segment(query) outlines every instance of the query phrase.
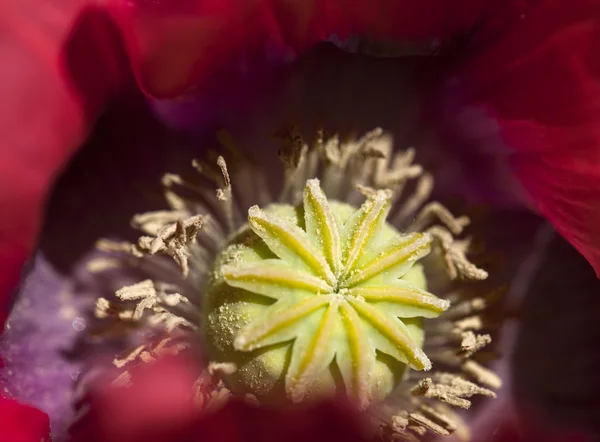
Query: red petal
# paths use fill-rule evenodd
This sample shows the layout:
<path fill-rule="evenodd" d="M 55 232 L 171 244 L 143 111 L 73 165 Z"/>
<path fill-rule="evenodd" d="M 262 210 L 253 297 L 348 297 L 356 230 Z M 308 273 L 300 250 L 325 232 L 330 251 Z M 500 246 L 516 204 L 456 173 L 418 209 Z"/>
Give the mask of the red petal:
<path fill-rule="evenodd" d="M 90 413 L 76 426 L 73 442 L 111 442 L 116 441 L 139 442 L 193 442 L 239 442 L 260 440 L 266 442 L 284 441 L 289 442 L 329 442 L 333 440 L 343 440 L 347 442 L 364 442 L 362 422 L 352 411 L 339 404 L 324 404 L 294 412 L 283 412 L 258 408 L 237 402 L 231 402 L 219 411 L 203 414 L 193 405 L 194 383 L 198 376 L 190 363 L 178 358 L 170 358 L 132 370 L 132 386 L 125 389 L 101 388 L 92 394 Z M 206 398 L 210 392 L 210 385 L 207 381 L 206 388 Z"/>
<path fill-rule="evenodd" d="M 366 436 L 362 419 L 351 410 L 338 403 L 323 403 L 293 412 L 276 411 L 271 409 L 261 409 L 238 402 L 230 402 L 226 407 L 220 410 L 213 415 L 207 415 L 196 427 L 194 433 L 198 436 L 186 440 L 195 440 L 205 442 L 250 442 L 258 440 L 265 442 L 276 442 L 280 441 L 291 442 L 329 442 L 333 441 L 356 442 L 367 442 L 373 439 Z"/>
<path fill-rule="evenodd" d="M 41 411 L 37 409 L 0 396 L 0 439 L 4 442 L 50 442 L 50 430 L 49 419 L 47 415 Z"/>
<path fill-rule="evenodd" d="M 0 84 L 0 173 L 1 180 L 0 193 L 2 215 L 0 224 L 0 326 L 3 322 L 7 293 L 15 287 L 24 261 L 30 255 L 39 226 L 43 201 L 55 175 L 86 135 L 89 126 L 106 100 L 109 92 L 121 79 L 121 65 L 115 58 L 117 37 L 106 13 L 98 9 L 83 9 L 87 2 L 83 0 L 61 0 L 52 2 L 32 0 L 4 2 L 0 3 L 0 30 L 2 34 Z"/>
<path fill-rule="evenodd" d="M 389 0 L 353 1 L 335 0 L 255 0 L 251 1 L 229 0 L 185 0 L 150 2 L 143 0 L 130 1 L 113 0 L 114 9 L 125 33 L 128 47 L 140 84 L 149 94 L 160 97 L 173 96 L 201 83 L 220 69 L 236 55 L 254 53 L 269 39 L 276 44 L 302 50 L 334 33 L 343 38 L 352 32 L 365 32 L 375 35 L 395 36 L 410 39 L 444 38 L 468 32 L 495 2 L 488 0 L 462 0 L 449 3 L 441 0 L 411 0 L 407 1 Z"/>
<path fill-rule="evenodd" d="M 129 441 L 127 442 L 161 440 L 155 438 L 159 435 L 170 441 L 167 436 L 182 428 L 187 428 L 198 415 L 193 404 L 194 384 L 198 376 L 189 362 L 179 358 L 168 358 L 149 365 L 136 367 L 132 372 L 132 386 L 125 388 L 114 388 L 99 381 L 91 391 L 91 411 L 82 422 L 78 423 L 74 433 L 74 441 L 88 442 Z"/>
<path fill-rule="evenodd" d="M 532 202 L 554 225 L 590 262 L 600 275 L 600 59 L 597 55 L 597 49 L 600 45 L 600 3 L 596 0 L 574 0 L 567 5 L 561 0 L 532 0 L 500 39 L 485 41 L 485 52 L 471 60 L 464 70 L 473 93 L 467 102 L 484 107 L 499 123 L 500 135 L 508 147 L 515 151 L 510 160 L 515 174 L 524 187 Z"/>

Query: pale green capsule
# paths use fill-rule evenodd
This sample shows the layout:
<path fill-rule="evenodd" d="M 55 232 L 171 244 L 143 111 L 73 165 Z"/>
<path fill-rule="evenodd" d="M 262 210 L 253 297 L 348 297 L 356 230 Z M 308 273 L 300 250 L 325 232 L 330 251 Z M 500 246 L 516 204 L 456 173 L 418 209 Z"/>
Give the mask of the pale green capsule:
<path fill-rule="evenodd" d="M 212 277 L 206 288 L 203 327 L 211 360 L 235 363 L 239 369 L 227 377 L 228 384 L 235 392 L 255 394 L 262 402 L 298 402 L 343 392 L 362 409 L 387 396 L 403 377 L 406 369 L 429 370 L 432 364 L 421 348 L 424 340 L 420 319 L 436 317 L 449 307 L 449 302 L 428 293 L 422 267 L 417 261 L 429 253 L 432 238 L 423 233 L 402 234 L 386 223 L 391 196 L 389 191 L 377 191 L 358 209 L 342 203 L 327 200 L 316 178 L 305 185 L 303 202 L 299 207 L 272 205 L 262 209 L 255 206 L 249 210 L 248 223 L 218 256 Z"/>

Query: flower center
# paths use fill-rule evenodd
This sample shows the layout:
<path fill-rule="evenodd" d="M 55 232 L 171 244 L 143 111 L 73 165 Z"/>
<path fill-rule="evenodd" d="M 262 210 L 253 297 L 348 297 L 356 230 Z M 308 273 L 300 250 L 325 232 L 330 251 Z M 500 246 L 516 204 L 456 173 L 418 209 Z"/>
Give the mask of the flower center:
<path fill-rule="evenodd" d="M 449 307 L 449 303 L 427 292 L 422 267 L 415 262 L 429 253 L 431 241 L 429 234 L 417 233 L 402 234 L 385 222 L 391 203 L 391 191 L 373 191 L 359 209 L 326 198 L 316 178 L 306 182 L 301 206 L 272 205 L 263 210 L 255 206 L 248 211 L 248 224 L 237 233 L 217 259 L 213 276 L 207 286 L 205 302 L 205 333 L 214 361 L 235 363 L 239 369 L 228 377 L 232 388 L 258 396 L 263 401 L 280 401 L 284 397 L 296 403 L 315 397 L 343 392 L 362 409 L 387 396 L 400 380 L 407 367 L 417 370 L 429 370 L 432 364 L 422 350 L 423 332 L 419 318 L 434 318 Z"/>
<path fill-rule="evenodd" d="M 209 409 L 221 406 L 229 397 L 251 395 L 261 403 L 282 406 L 324 396 L 345 395 L 361 408 L 369 407 L 384 437 L 414 441 L 429 432 L 445 436 L 460 430 L 461 418 L 447 406 L 468 408 L 474 395 L 493 397 L 502 380 L 473 357 L 491 342 L 491 335 L 479 331 L 495 328 L 479 313 L 492 304 L 500 292 L 478 295 L 457 280 L 484 280 L 488 273 L 467 259 L 471 240 L 459 237 L 470 221 L 467 216 L 455 216 L 439 202 L 430 201 L 434 178 L 414 162 L 414 149 L 393 153 L 391 137 L 378 128 L 359 138 L 342 142 L 337 135 L 325 140 L 321 131 L 311 147 L 293 130 L 279 153 L 284 165 L 284 178 L 278 204 L 264 185 L 264 172 L 240 156 L 231 176 L 223 157 L 216 158 L 220 176 L 209 163 L 193 162 L 195 169 L 218 186 L 215 193 L 178 175 L 168 174 L 164 176 L 165 196 L 171 210 L 135 215 L 132 224 L 145 233 L 135 244 L 101 241 L 100 250 L 124 255 L 122 264 L 137 269 L 142 256 L 152 277 L 116 291 L 117 303 L 100 297 L 96 304 L 96 316 L 114 321 L 109 333 L 123 334 L 133 323 L 157 332 L 153 338 L 115 358 L 114 365 L 124 370 L 113 383 L 128 386 L 131 366 L 196 348 L 199 330 L 204 337 L 203 356 L 208 352 L 207 371 L 199 377 L 195 395 L 199 406 Z M 437 319 L 450 303 L 429 293 L 424 268 L 439 292 L 454 302 L 451 308 Z M 176 267 L 164 261 L 165 254 L 175 261 Z M 424 375 L 433 363 L 439 368 Z M 247 211 L 247 223 L 238 215 Z"/>

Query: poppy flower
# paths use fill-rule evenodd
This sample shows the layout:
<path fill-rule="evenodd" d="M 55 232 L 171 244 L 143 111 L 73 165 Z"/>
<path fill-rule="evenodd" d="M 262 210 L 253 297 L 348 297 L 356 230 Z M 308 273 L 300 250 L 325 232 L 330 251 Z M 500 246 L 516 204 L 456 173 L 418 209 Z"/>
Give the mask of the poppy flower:
<path fill-rule="evenodd" d="M 419 140 L 421 145 L 443 145 L 444 149 L 422 148 L 421 152 L 432 165 L 436 179 L 445 190 L 478 200 L 496 201 L 508 193 L 513 197 L 515 188 L 518 197 L 526 200 L 551 220 L 560 231 L 594 263 L 594 193 L 596 189 L 594 171 L 582 158 L 587 158 L 592 165 L 594 160 L 594 123 L 593 94 L 583 93 L 589 89 L 593 92 L 593 76 L 596 72 L 591 57 L 586 50 L 593 46 L 593 40 L 597 33 L 596 22 L 586 21 L 597 7 L 595 3 L 581 3 L 581 10 L 574 8 L 565 15 L 556 3 L 548 1 L 525 5 L 516 2 L 499 7 L 491 4 L 466 5 L 455 13 L 441 9 L 437 14 L 423 13 L 418 9 L 431 6 L 421 3 L 396 14 L 393 10 L 386 11 L 386 17 L 400 17 L 397 22 L 382 19 L 375 9 L 363 10 L 359 8 L 340 11 L 335 9 L 335 4 L 323 3 L 318 6 L 327 5 L 322 11 L 315 5 L 296 11 L 293 5 L 253 10 L 262 3 L 251 4 L 247 9 L 225 2 L 211 4 L 201 3 L 180 4 L 175 8 L 141 4 L 116 4 L 111 16 L 99 8 L 84 9 L 74 25 L 70 16 L 66 27 L 60 20 L 52 21 L 50 28 L 57 25 L 61 30 L 57 32 L 62 59 L 67 61 L 59 71 L 54 64 L 58 51 L 52 53 L 50 73 L 59 73 L 58 88 L 43 91 L 41 98 L 46 97 L 51 104 L 61 103 L 60 113 L 43 112 L 44 116 L 39 118 L 40 130 L 35 132 L 41 136 L 35 152 L 49 152 L 50 157 L 39 156 L 33 172 L 13 178 L 15 183 L 23 182 L 7 198 L 10 208 L 25 201 L 25 205 L 10 213 L 16 218 L 7 223 L 7 234 L 18 227 L 23 236 L 11 236 L 12 249 L 7 248 L 7 286 L 13 281 L 24 257 L 30 252 L 32 235 L 39 221 L 40 199 L 57 168 L 64 159 L 67 151 L 76 147 L 100 108 L 105 104 L 107 97 L 113 97 L 112 105 L 96 127 L 90 145 L 105 150 L 108 145 L 119 146 L 138 156 L 115 178 L 115 159 L 83 151 L 71 166 L 70 170 L 78 170 L 73 166 L 76 162 L 86 170 L 95 170 L 93 184 L 98 186 L 98 170 L 105 166 L 105 187 L 98 187 L 95 193 L 87 194 L 85 203 L 72 205 L 64 201 L 50 205 L 39 254 L 35 264 L 36 268 L 23 288 L 23 301 L 17 304 L 6 340 L 10 348 L 7 359 L 17 378 L 9 379 L 21 395 L 28 388 L 36 390 L 37 384 L 52 383 L 55 391 L 51 395 L 46 387 L 44 398 L 36 397 L 36 403 L 48 401 L 44 407 L 56 415 L 56 403 L 64 400 L 65 393 L 72 402 L 72 391 L 66 386 L 71 380 L 50 371 L 32 376 L 26 366 L 33 356 L 38 363 L 43 360 L 50 364 L 56 360 L 56 348 L 62 348 L 65 341 L 73 341 L 74 332 L 87 326 L 81 314 L 89 304 L 91 297 L 73 297 L 72 292 L 80 289 L 63 291 L 62 296 L 47 297 L 48 283 L 56 273 L 56 267 L 60 260 L 65 268 L 65 255 L 72 255 L 66 259 L 71 264 L 89 245 L 89 239 L 109 235 L 118 236 L 117 221 L 128 223 L 117 214 L 127 207 L 130 215 L 138 211 L 131 206 L 133 199 L 125 195 L 130 182 L 149 182 L 154 174 L 158 177 L 164 170 L 162 160 L 174 161 L 172 155 L 160 150 L 161 143 L 172 143 L 172 139 L 153 121 L 140 96 L 124 88 L 131 86 L 127 60 L 120 39 L 122 35 L 138 83 L 147 93 L 161 98 L 175 96 L 187 90 L 187 96 L 181 101 L 153 101 L 155 113 L 186 131 L 186 138 L 207 131 L 206 127 L 225 124 L 235 132 L 248 132 L 244 119 L 226 114 L 233 108 L 243 111 L 246 119 L 259 109 L 273 114 L 272 102 L 278 98 L 269 95 L 269 88 L 278 83 L 269 83 L 288 73 L 290 80 L 286 88 L 272 87 L 277 91 L 293 91 L 281 95 L 293 103 L 294 91 L 310 89 L 310 82 L 294 76 L 294 69 L 303 70 L 303 59 L 289 70 L 287 66 L 262 71 L 239 74 L 240 67 L 228 65 L 244 52 L 249 65 L 262 64 L 257 49 L 266 36 L 272 37 L 274 46 L 285 54 L 290 51 L 305 50 L 313 43 L 334 33 L 338 34 L 338 43 L 346 48 L 351 43 L 346 38 L 352 32 L 369 33 L 377 40 L 383 38 L 401 38 L 426 43 L 409 46 L 402 51 L 416 51 L 421 56 L 435 48 L 434 53 L 430 60 L 419 60 L 410 78 L 422 93 L 424 89 L 428 95 L 421 96 L 418 104 L 426 109 L 414 113 L 428 121 L 435 136 Z M 97 218 L 101 213 L 101 221 L 95 232 L 88 231 L 83 244 L 71 244 L 65 248 L 66 228 L 73 231 L 73 222 L 52 224 L 51 218 L 57 219 L 70 213 L 72 219 L 85 219 L 87 206 L 96 206 L 92 211 Z M 362 115 L 344 125 L 338 121 L 329 125 L 335 130 L 368 130 L 373 123 L 386 125 L 387 121 L 379 123 L 378 118 Z M 566 62 L 555 71 L 540 73 L 548 60 L 558 60 L 565 50 L 573 51 L 574 47 L 584 52 L 576 55 L 570 52 L 573 63 Z M 42 311 L 60 311 L 64 316 L 57 322 L 48 320 L 37 330 L 30 325 L 41 317 L 31 307 L 31 301 Z M 88 275 L 74 275 L 71 267 L 68 278 L 59 278 L 57 293 L 67 287 L 73 289 L 72 281 L 90 280 Z M 7 156 L 7 161 L 3 161 L 8 172 L 24 169 L 16 167 L 29 157 L 25 148 L 21 157 Z M 187 251 L 173 244 L 165 244 L 165 251 L 171 251 L 185 270 Z M 246 170 L 246 179 L 241 178 L 241 186 L 257 185 L 261 174 L 249 173 L 246 165 L 239 169 L 241 174 Z M 222 174 L 220 201 L 227 201 L 228 186 L 222 160 L 216 172 Z M 254 119 L 255 133 L 276 129 L 272 121 Z M 15 146 L 32 146 L 29 137 L 34 131 L 25 134 L 14 132 Z M 577 94 L 576 109 L 569 107 L 567 115 L 562 104 L 569 94 Z M 302 113 L 291 107 L 281 115 L 294 120 L 302 120 Z M 76 376 L 79 371 L 63 359 L 59 370 Z M 309 157 L 301 155 L 292 147 L 286 160 L 294 164 L 294 158 L 306 161 Z M 35 342 L 41 330 L 48 336 L 46 352 Z M 104 304 L 105 308 L 99 308 L 102 314 L 109 316 L 120 308 L 114 304 Z M 555 101 L 547 105 L 547 90 L 558 82 L 561 86 L 555 89 Z M 326 62 L 332 55 L 328 52 L 314 55 L 316 66 Z M 573 157 L 573 143 L 582 139 L 581 156 Z M 196 226 L 193 219 L 191 225 L 181 224 L 178 229 L 188 235 Z M 269 219 L 264 210 L 251 218 L 255 223 Z M 178 178 L 171 175 L 166 181 L 167 186 L 179 187 Z M 34 57 L 23 57 L 24 62 L 48 66 Z M 245 268 L 227 273 L 230 284 Z M 115 189 L 109 205 L 102 198 L 106 191 Z M 152 234 L 160 233 L 142 221 L 137 224 Z M 380 48 L 367 41 L 367 46 L 359 46 L 370 53 Z M 189 124 L 182 124 L 179 118 L 184 113 L 185 123 L 192 122 L 196 133 L 190 135 Z M 156 290 L 157 286 L 141 287 L 130 282 L 121 284 L 129 287 Z M 319 108 L 317 119 L 325 118 L 331 109 Z M 227 210 L 220 215 L 221 223 L 227 225 L 230 220 Z M 75 172 L 71 172 L 71 181 L 64 179 L 62 189 L 72 186 Z M 252 155 L 257 156 L 268 153 L 266 149 L 253 148 Z M 585 188 L 577 187 L 576 183 L 579 176 L 585 177 Z M 506 100 L 516 95 L 526 95 L 527 100 Z M 363 189 L 369 202 L 373 197 L 369 188 Z M 405 362 L 411 362 L 408 352 L 399 356 Z M 402 144 L 413 141 L 410 136 L 401 137 Z M 373 91 L 370 87 L 362 98 L 363 103 Z M 398 115 L 385 109 L 388 117 L 398 119 Z M 424 359 L 412 357 L 413 364 L 424 363 Z M 216 39 L 211 36 L 220 34 L 227 35 L 225 39 Z M 190 259 L 191 267 L 204 263 Z M 548 147 L 541 143 L 549 138 L 553 141 Z M 253 201 L 263 210 L 266 206 L 260 201 Z M 154 201 L 152 209 L 161 209 L 161 205 Z M 55 201 L 61 200 L 56 196 L 60 191 L 60 183 L 55 192 Z M 192 214 L 186 205 L 178 209 Z M 509 192 L 502 192 L 507 184 L 511 183 Z M 113 276 L 111 280 L 112 285 L 121 280 Z M 234 162 L 228 163 L 234 176 Z M 260 18 L 256 20 L 245 20 L 246 16 Z M 542 77 L 547 83 L 532 81 Z M 189 86 L 196 86 L 197 90 L 190 93 Z M 90 229 L 94 222 L 82 223 Z M 406 72 L 404 67 L 391 73 Z M 124 193 L 118 198 L 113 198 L 119 191 Z M 464 173 L 475 169 L 479 174 Z M 491 73 L 490 66 L 500 66 Z M 65 330 L 65 323 L 70 329 L 70 336 Z M 311 62 L 305 65 L 310 74 Z M 161 248 L 159 241 L 155 241 L 157 250 Z M 334 216 L 342 216 L 335 208 Z M 358 62 L 368 66 L 371 61 Z M 249 91 L 248 84 L 257 88 Z M 179 241 L 184 237 L 168 238 Z M 297 394 L 298 389 L 292 389 L 293 395 Z M 34 392 L 32 398 L 44 389 Z M 64 7 L 74 7 L 66 2 Z M 518 180 L 508 180 L 514 175 Z M 216 91 L 211 95 L 205 90 Z M 546 167 L 553 172 L 546 174 Z M 22 199 L 33 194 L 34 198 Z M 68 88 L 63 87 L 66 78 Z M 260 290 L 255 287 L 246 291 Z M 175 170 L 182 166 L 174 164 Z M 215 79 L 215 70 L 220 75 Z M 154 311 L 161 314 L 169 311 Z M 90 65 L 103 67 L 94 69 Z M 321 176 L 325 187 L 325 176 Z M 14 14 L 17 9 L 8 11 Z M 261 336 L 254 334 L 256 340 Z"/>

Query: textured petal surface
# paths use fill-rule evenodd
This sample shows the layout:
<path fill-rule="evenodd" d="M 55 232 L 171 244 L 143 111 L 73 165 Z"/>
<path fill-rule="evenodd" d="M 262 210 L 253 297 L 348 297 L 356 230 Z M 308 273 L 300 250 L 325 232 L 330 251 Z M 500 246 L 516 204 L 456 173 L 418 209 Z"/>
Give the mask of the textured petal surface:
<path fill-rule="evenodd" d="M 390 0 L 344 2 L 339 0 L 254 0 L 243 2 L 236 0 L 186 0 L 149 2 L 142 0 L 129 1 L 113 0 L 114 9 L 126 36 L 128 49 L 139 81 L 143 88 L 154 96 L 173 96 L 205 82 L 215 71 L 230 65 L 232 55 L 254 58 L 267 40 L 279 52 L 304 50 L 334 33 L 343 38 L 354 32 L 364 32 L 376 35 L 395 36 L 411 39 L 425 39 L 450 37 L 467 33 L 489 8 L 490 1 L 463 0 L 449 4 L 441 0 L 411 1 L 401 2 Z"/>
<path fill-rule="evenodd" d="M 600 43 L 600 2 L 593 0 L 577 0 L 567 7 L 559 0 L 537 0 L 525 2 L 518 16 L 506 21 L 500 38 L 481 32 L 465 50 L 464 59 L 446 93 L 463 97 L 443 115 L 449 125 L 454 125 L 452 149 L 461 145 L 483 151 L 482 135 L 495 133 L 502 143 L 495 147 L 487 143 L 491 154 L 510 160 L 513 172 L 520 181 L 532 205 L 551 221 L 556 228 L 600 271 L 600 62 L 595 49 Z M 494 127 L 484 128 L 475 126 L 459 135 L 469 121 L 468 114 L 476 110 L 488 115 Z M 500 20 L 490 19 L 489 29 L 499 26 Z"/>
<path fill-rule="evenodd" d="M 23 262 L 29 257 L 39 226 L 43 201 L 58 171 L 86 136 L 90 125 L 110 94 L 123 78 L 124 53 L 120 49 L 118 33 L 105 11 L 89 6 L 90 2 L 82 0 L 61 0 L 51 3 L 29 0 L 2 2 L 0 6 L 0 31 L 3 36 L 0 57 L 3 67 L 0 74 L 0 173 L 3 181 L 0 187 L 0 202 L 4 215 L 0 223 L 0 300 L 13 289 L 18 280 Z M 5 307 L 0 306 L 0 323 L 5 312 Z"/>

